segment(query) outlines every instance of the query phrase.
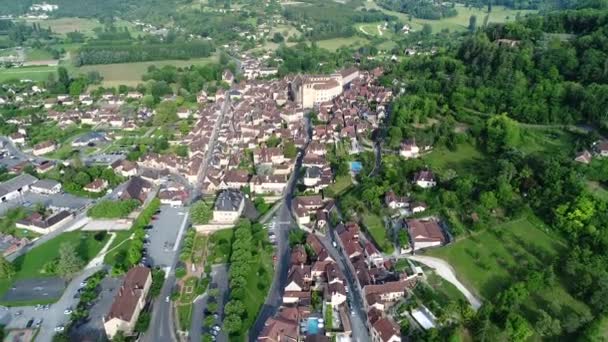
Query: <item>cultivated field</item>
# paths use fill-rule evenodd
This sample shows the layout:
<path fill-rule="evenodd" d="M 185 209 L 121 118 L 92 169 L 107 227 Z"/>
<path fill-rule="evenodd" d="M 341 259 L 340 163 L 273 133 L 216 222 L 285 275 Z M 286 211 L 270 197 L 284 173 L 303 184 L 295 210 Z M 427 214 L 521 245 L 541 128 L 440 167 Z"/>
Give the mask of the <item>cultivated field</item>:
<path fill-rule="evenodd" d="M 0 83 L 11 79 L 26 80 L 38 81 L 42 81 L 47 79 L 49 74 L 57 72 L 57 67 L 51 67 L 45 66 L 41 67 L 26 67 L 22 68 L 0 69 Z"/>
<path fill-rule="evenodd" d="M 321 40 L 317 42 L 318 46 L 327 50 L 334 51 L 341 47 L 360 47 L 370 42 L 368 39 L 356 36 L 352 37 L 344 38 L 337 38 L 325 40 Z"/>
<path fill-rule="evenodd" d="M 148 67 L 154 65 L 158 67 L 166 65 L 173 65 L 179 67 L 185 67 L 193 65 L 202 65 L 218 61 L 214 55 L 213 57 L 188 60 L 169 60 L 131 63 L 127 63 L 100 65 L 89 65 L 77 68 L 73 68 L 73 74 L 86 73 L 92 71 L 98 71 L 104 79 L 102 83 L 108 87 L 117 86 L 122 84 L 130 86 L 134 86 L 142 82 L 142 77 L 147 71 Z"/>
<path fill-rule="evenodd" d="M 100 27 L 101 25 L 98 21 L 93 19 L 75 18 L 59 18 L 57 19 L 33 20 L 29 22 L 41 24 L 39 25 L 43 28 L 50 27 L 53 32 L 59 34 L 63 35 L 69 32 L 77 31 L 82 33 L 86 35 L 93 35 L 93 29 L 96 27 Z"/>

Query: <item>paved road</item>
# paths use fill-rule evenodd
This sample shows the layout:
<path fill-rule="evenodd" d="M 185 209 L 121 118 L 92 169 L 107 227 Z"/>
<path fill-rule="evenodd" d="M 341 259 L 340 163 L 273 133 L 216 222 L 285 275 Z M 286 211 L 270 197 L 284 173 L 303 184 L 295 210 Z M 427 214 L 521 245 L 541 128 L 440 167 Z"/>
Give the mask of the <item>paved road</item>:
<path fill-rule="evenodd" d="M 223 310 L 224 306 L 228 299 L 228 264 L 220 264 L 212 266 L 212 280 L 210 284 L 210 288 L 216 288 L 219 290 L 218 299 L 218 311 L 219 318 L 215 323 L 221 326 L 222 324 Z M 207 332 L 207 329 L 203 329 L 203 324 L 205 316 L 204 313 L 209 298 L 206 291 L 204 294 L 196 299 L 193 304 L 192 323 L 189 337 L 191 342 L 200 342 L 203 334 Z M 217 342 L 227 342 L 228 338 L 222 330 L 217 337 Z"/>
<path fill-rule="evenodd" d="M 204 161 L 199 170 L 199 173 L 197 177 L 197 181 L 195 183 L 194 188 L 191 194 L 191 200 L 195 199 L 201 195 L 202 185 L 206 175 L 209 162 L 211 160 L 219 132 L 226 113 L 231 107 L 230 102 L 230 98 L 226 97 L 221 110 L 220 115 L 215 123 L 212 134 Z"/>
<path fill-rule="evenodd" d="M 408 256 L 409 259 L 419 262 L 429 267 L 434 269 L 438 275 L 455 286 L 467 299 L 471 305 L 474 309 L 478 309 L 481 305 L 481 301 L 470 292 L 457 278 L 453 269 L 450 264 L 445 261 L 441 259 L 427 256 L 416 255 L 414 256 Z"/>
<path fill-rule="evenodd" d="M 160 295 L 153 305 L 153 308 L 150 328 L 147 333 L 141 340 L 145 342 L 156 342 L 177 341 L 174 331 L 173 315 L 171 302 L 167 302 L 165 298 L 170 296 L 176 283 L 175 270 L 178 260 L 178 251 L 181 244 L 183 234 L 178 232 L 178 237 L 172 249 L 173 255 L 171 262 L 167 265 L 168 269 L 163 287 Z M 173 230 L 179 229 L 182 233 L 185 230 L 188 224 L 188 213 L 182 216 L 181 223 L 177 219 L 162 229 Z"/>
<path fill-rule="evenodd" d="M 282 204 L 277 210 L 277 214 L 275 218 L 276 236 L 277 241 L 276 252 L 277 260 L 272 284 L 265 302 L 253 326 L 249 332 L 249 341 L 255 341 L 261 332 L 267 319 L 275 315 L 280 307 L 289 269 L 290 257 L 288 238 L 290 230 L 297 226 L 294 221 L 291 213 L 292 199 L 300 172 L 305 151 L 311 138 L 312 133 L 309 120 L 306 120 L 306 126 L 308 135 L 307 144 L 299 151 L 294 168 L 286 188 L 283 194 Z"/>
<path fill-rule="evenodd" d="M 147 248 L 147 261 L 154 267 L 159 267 L 164 268 L 172 265 L 175 255 L 174 248 L 179 234 L 179 227 L 176 223 L 180 222 L 186 214 L 188 208 L 176 208 L 163 204 L 160 208 L 161 212 L 157 215 L 157 219 L 151 223 L 153 228 L 146 232 L 149 236 L 147 239 L 151 242 Z"/>
<path fill-rule="evenodd" d="M 354 340 L 364 342 L 371 341 L 366 324 L 366 315 L 365 306 L 363 302 L 363 296 L 360 292 L 356 282 L 358 281 L 352 271 L 349 265 L 350 261 L 337 249 L 333 247 L 331 238 L 326 235 L 320 239 L 331 256 L 337 263 L 339 268 L 345 276 L 349 290 L 348 296 L 349 300 L 349 304 L 356 315 L 351 315 L 351 321 L 352 335 Z M 330 235 L 333 236 L 333 228 L 330 228 Z"/>

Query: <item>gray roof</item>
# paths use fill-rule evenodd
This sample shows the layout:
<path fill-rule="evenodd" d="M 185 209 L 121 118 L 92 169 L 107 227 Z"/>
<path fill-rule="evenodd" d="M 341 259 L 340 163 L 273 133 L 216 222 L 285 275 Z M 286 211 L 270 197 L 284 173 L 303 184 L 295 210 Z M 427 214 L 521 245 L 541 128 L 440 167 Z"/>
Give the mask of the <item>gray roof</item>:
<path fill-rule="evenodd" d="M 320 168 L 316 167 L 317 166 L 314 166 L 306 168 L 305 174 L 306 178 L 317 178 L 321 177 L 321 172 Z"/>
<path fill-rule="evenodd" d="M 10 193 L 18 190 L 26 186 L 29 186 L 36 182 L 38 179 L 28 174 L 24 173 L 1 184 L 0 185 L 0 196 L 4 196 Z"/>
<path fill-rule="evenodd" d="M 243 195 L 240 191 L 232 190 L 223 190 L 218 196 L 215 202 L 214 211 L 238 211 L 243 200 Z"/>
<path fill-rule="evenodd" d="M 54 180 L 50 179 L 42 179 L 44 180 L 39 180 L 33 184 L 32 183 L 32 187 L 40 188 L 50 190 L 52 189 L 60 183 Z"/>

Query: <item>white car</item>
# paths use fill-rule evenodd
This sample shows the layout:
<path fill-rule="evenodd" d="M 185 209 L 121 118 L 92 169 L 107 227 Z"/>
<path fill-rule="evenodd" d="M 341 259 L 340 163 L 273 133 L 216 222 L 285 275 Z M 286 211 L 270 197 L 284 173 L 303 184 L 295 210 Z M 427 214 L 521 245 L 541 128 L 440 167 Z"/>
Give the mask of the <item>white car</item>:
<path fill-rule="evenodd" d="M 165 301 L 167 303 L 171 302 L 170 301 L 170 297 L 168 296 L 166 296 Z"/>
<path fill-rule="evenodd" d="M 63 332 L 65 330 L 64 326 L 58 326 L 56 327 L 55 327 L 54 331 L 57 332 Z"/>
<path fill-rule="evenodd" d="M 68 308 L 64 310 L 64 315 L 68 315 L 72 314 L 73 311 L 69 308 Z"/>

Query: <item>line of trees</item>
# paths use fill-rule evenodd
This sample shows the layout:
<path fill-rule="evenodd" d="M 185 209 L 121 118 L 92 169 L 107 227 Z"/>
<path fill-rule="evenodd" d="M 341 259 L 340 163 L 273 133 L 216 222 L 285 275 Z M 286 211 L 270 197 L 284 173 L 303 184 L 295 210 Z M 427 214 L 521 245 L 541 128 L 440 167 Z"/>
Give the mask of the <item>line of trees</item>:
<path fill-rule="evenodd" d="M 127 45 L 88 45 L 83 47 L 79 50 L 75 60 L 76 66 L 102 64 L 123 63 L 149 61 L 172 59 L 185 59 L 204 57 L 208 57 L 216 50 L 210 42 L 191 42 L 189 43 L 159 44 Z"/>

